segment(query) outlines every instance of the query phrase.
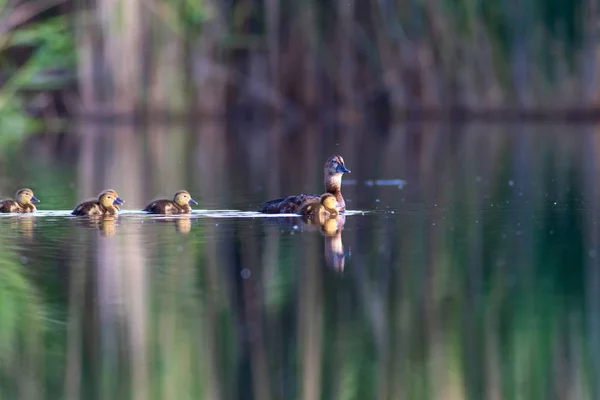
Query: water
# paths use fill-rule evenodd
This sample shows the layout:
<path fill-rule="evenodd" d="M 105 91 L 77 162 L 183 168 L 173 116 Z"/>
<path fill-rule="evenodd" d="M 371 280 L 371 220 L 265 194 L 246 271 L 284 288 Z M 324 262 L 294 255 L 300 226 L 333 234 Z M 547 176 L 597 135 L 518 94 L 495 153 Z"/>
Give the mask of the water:
<path fill-rule="evenodd" d="M 10 196 L 19 186 L 31 186 L 42 201 L 35 216 L 0 215 L 0 398 L 273 399 L 497 399 L 598 398 L 600 351 L 600 247 L 595 147 L 599 136 L 588 126 L 534 126 L 402 127 L 382 133 L 350 131 L 344 139 L 324 128 L 311 128 L 287 143 L 271 144 L 269 130 L 249 130 L 253 140 L 238 142 L 243 132 L 212 124 L 183 132 L 174 127 L 126 128 L 77 127 L 80 142 L 73 148 L 47 148 L 44 141 L 34 141 L 0 160 L 0 194 Z M 333 152 L 342 154 L 352 173 L 345 177 L 343 190 L 350 212 L 325 226 L 308 225 L 294 216 L 265 216 L 252 212 L 261 200 L 304 191 L 321 193 L 321 163 Z M 116 188 L 128 207 L 117 219 L 93 221 L 68 215 L 76 203 L 109 187 Z M 201 204 L 186 217 L 156 217 L 137 211 L 156 196 L 166 196 L 183 187 Z"/>

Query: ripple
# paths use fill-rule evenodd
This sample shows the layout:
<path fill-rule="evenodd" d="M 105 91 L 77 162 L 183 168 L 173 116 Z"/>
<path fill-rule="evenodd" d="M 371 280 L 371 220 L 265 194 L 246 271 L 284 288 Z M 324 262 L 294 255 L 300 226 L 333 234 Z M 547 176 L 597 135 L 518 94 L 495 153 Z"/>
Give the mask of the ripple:
<path fill-rule="evenodd" d="M 297 214 L 292 213 L 282 214 L 266 214 L 254 211 L 244 211 L 228 209 L 222 210 L 193 210 L 191 214 L 171 215 L 165 215 L 151 214 L 137 210 L 123 210 L 119 212 L 119 217 L 137 217 L 151 219 L 195 218 L 270 218 L 293 217 L 301 217 Z M 12 217 L 10 218 L 19 217 L 28 218 L 32 217 L 41 218 L 51 218 L 61 217 L 77 219 L 86 218 L 81 216 L 74 216 L 71 214 L 72 210 L 39 210 L 34 213 L 27 214 L 15 213 L 0 213 L 0 218 Z M 345 216 L 368 213 L 372 211 L 358 210 L 346 210 L 344 214 Z"/>

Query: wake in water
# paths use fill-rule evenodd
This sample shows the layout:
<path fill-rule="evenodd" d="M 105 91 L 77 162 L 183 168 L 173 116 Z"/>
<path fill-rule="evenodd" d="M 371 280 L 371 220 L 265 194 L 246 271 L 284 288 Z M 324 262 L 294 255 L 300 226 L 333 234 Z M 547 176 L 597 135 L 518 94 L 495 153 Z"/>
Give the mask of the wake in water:
<path fill-rule="evenodd" d="M 154 219 L 193 218 L 265 218 L 296 217 L 300 218 L 301 216 L 297 214 L 267 214 L 251 211 L 229 210 L 194 210 L 191 214 L 175 215 L 163 215 L 149 214 L 143 211 L 131 210 L 120 210 L 118 218 L 126 217 L 130 217 Z M 87 217 L 75 216 L 72 215 L 72 210 L 39 210 L 34 213 L 27 214 L 15 213 L 6 213 L 0 214 L 0 218 L 7 217 L 13 217 L 25 218 L 38 217 L 42 218 L 47 217 L 86 218 Z M 368 213 L 370 211 L 352 210 L 346 210 L 345 216 Z"/>

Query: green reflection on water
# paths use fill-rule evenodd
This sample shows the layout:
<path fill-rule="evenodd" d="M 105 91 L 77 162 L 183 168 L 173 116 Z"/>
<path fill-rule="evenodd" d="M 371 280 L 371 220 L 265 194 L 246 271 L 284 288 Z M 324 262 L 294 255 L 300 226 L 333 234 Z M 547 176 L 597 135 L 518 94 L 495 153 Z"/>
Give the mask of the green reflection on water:
<path fill-rule="evenodd" d="M 11 231 L 3 228 L 0 232 L 0 369 L 2 373 L 0 377 L 0 397 L 5 398 L 33 398 L 38 395 L 45 379 L 44 368 L 44 345 L 47 316 L 43 302 L 39 295 L 38 290 L 31 282 L 25 265 L 20 262 L 18 254 L 9 238 Z"/>
<path fill-rule="evenodd" d="M 580 139 L 570 137 L 562 146 L 539 140 L 535 155 L 518 158 L 519 145 L 503 137 L 494 146 L 478 148 L 476 138 L 465 137 L 458 157 L 451 151 L 441 151 L 442 167 L 418 169 L 404 189 L 347 185 L 353 207 L 384 211 L 349 216 L 339 238 L 300 224 L 269 219 L 193 217 L 189 219 L 160 220 L 138 215 L 122 215 L 117 221 L 96 223 L 66 217 L 0 218 L 1 267 L 0 298 L 2 344 L 1 397 L 14 398 L 26 388 L 42 398 L 234 398 L 447 399 L 594 398 L 597 393 L 600 288 L 598 266 L 594 180 L 580 159 Z M 365 176 L 404 177 L 392 166 L 363 166 Z M 223 192 L 212 191 L 211 180 L 199 194 L 220 205 L 231 190 L 222 182 Z M 326 259 L 332 250 L 344 249 L 344 268 L 331 268 Z M 57 208 L 63 209 L 78 197 L 61 186 Z M 40 193 L 53 190 L 64 177 L 41 183 Z M 153 175 L 131 174 L 136 179 L 154 181 Z M 188 187 L 205 181 L 198 179 L 180 185 Z M 165 175 L 165 185 L 177 175 Z M 140 204 L 150 194 L 139 194 Z"/>

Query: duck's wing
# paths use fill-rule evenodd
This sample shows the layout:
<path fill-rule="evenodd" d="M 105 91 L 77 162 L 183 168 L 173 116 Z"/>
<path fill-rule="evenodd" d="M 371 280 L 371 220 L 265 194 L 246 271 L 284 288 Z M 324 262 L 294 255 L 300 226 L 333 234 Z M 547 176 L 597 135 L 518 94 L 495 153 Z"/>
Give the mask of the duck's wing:
<path fill-rule="evenodd" d="M 296 213 L 301 206 L 303 204 L 307 202 L 319 201 L 320 196 L 315 194 L 301 194 L 299 195 L 291 196 L 284 198 L 276 199 L 272 200 L 262 203 L 258 211 L 264 213 L 274 214 L 279 213 Z"/>
<path fill-rule="evenodd" d="M 4 200 L 0 201 L 0 213 L 18 213 L 22 212 L 22 208 L 18 202 L 14 200 L 8 199 L 9 200 Z"/>

